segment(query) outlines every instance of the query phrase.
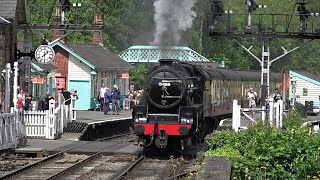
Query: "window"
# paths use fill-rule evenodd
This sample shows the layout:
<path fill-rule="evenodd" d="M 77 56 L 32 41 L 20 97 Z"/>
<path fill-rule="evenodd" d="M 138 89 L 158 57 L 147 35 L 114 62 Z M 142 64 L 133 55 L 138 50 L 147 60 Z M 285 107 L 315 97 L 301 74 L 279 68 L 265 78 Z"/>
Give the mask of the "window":
<path fill-rule="evenodd" d="M 303 88 L 303 96 L 307 96 L 308 94 L 308 89 L 307 88 Z"/>

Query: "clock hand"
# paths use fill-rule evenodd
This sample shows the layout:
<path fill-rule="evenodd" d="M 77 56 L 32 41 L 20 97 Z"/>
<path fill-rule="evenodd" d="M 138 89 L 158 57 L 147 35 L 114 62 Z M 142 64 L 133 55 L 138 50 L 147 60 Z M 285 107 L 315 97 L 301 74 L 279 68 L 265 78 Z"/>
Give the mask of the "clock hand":
<path fill-rule="evenodd" d="M 49 51 L 46 51 L 42 57 L 43 58 Z"/>

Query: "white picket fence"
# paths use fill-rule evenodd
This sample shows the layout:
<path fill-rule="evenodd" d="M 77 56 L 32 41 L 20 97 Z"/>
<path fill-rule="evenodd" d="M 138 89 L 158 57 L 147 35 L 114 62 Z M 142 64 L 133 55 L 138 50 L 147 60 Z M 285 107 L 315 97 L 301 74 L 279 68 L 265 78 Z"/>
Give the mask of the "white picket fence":
<path fill-rule="evenodd" d="M 17 122 L 16 117 L 14 113 L 2 113 L 4 114 L 0 114 L 0 150 L 5 149 L 15 148 L 17 143 L 16 122 Z"/>
<path fill-rule="evenodd" d="M 11 108 L 11 113 L 6 113 L 10 111 L 10 103 L 6 104 L 5 109 L 5 113 L 0 114 L 0 150 L 15 148 L 17 147 L 19 141 L 25 139 L 25 137 L 53 139 L 57 138 L 63 132 L 63 128 L 67 126 L 68 122 L 76 119 L 76 98 L 72 96 L 70 105 L 65 105 L 66 100 L 65 100 L 60 92 L 57 102 L 57 108 L 55 108 L 55 101 L 51 100 L 49 103 L 49 110 L 43 111 L 22 111 L 17 108 L 17 94 L 13 93 L 13 99 L 14 107 Z M 18 62 L 14 62 L 14 77 L 13 92 L 18 92 Z M 10 93 L 10 77 L 6 81 L 6 93 Z M 6 71 L 8 75 L 10 71 L 10 63 L 5 64 L 7 68 Z"/>
<path fill-rule="evenodd" d="M 55 108 L 55 101 L 50 99 L 49 104 L 49 110 L 43 111 L 23 111 L 22 115 L 25 125 L 26 133 L 26 137 L 35 138 L 56 139 L 59 135 L 63 133 L 63 128 L 66 127 L 68 123 L 76 119 L 76 98 L 72 96 L 70 105 L 65 105 L 65 100 L 61 94 L 58 101 L 58 106 L 59 107 Z"/>
<path fill-rule="evenodd" d="M 282 127 L 283 105 L 283 101 L 281 100 L 276 101 L 274 104 L 273 99 L 270 99 L 269 104 L 269 109 L 267 110 L 264 106 L 261 108 L 243 108 L 239 105 L 237 100 L 233 100 L 233 106 L 232 125 L 232 129 L 238 132 L 238 131 L 243 129 L 247 129 L 247 126 L 251 123 L 257 123 L 258 119 L 262 120 L 263 123 L 265 123 L 267 118 L 268 123 L 272 126 L 278 127 L 280 128 Z"/>

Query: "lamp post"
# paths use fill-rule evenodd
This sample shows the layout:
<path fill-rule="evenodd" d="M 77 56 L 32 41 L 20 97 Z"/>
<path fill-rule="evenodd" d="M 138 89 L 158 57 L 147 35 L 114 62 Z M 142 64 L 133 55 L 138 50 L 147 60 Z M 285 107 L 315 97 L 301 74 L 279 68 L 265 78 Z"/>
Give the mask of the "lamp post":
<path fill-rule="evenodd" d="M 294 106 L 296 101 L 296 81 L 297 80 L 293 79 L 291 81 L 291 86 L 292 96 L 292 100 L 291 105 Z"/>
<path fill-rule="evenodd" d="M 7 63 L 5 67 L 5 70 L 1 72 L 4 72 L 5 80 L 5 111 L 3 112 L 7 113 L 10 113 L 10 75 L 11 67 L 10 63 Z"/>
<path fill-rule="evenodd" d="M 96 80 L 97 72 L 95 70 L 91 70 L 90 74 L 91 76 L 91 86 L 93 91 L 92 95 L 93 93 L 94 97 L 96 97 L 97 87 L 97 78 Z"/>

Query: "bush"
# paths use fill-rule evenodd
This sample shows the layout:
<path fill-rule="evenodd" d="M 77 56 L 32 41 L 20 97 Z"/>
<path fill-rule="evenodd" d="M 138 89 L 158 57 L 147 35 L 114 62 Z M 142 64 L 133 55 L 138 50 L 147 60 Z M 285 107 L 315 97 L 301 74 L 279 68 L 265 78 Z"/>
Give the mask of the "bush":
<path fill-rule="evenodd" d="M 237 133 L 229 131 L 222 132 L 211 138 L 208 142 L 210 150 L 206 152 L 206 155 L 211 156 L 220 156 L 225 157 L 233 162 L 232 170 L 234 179 L 311 179 L 320 178 L 319 170 L 320 172 L 320 135 L 308 135 L 308 129 L 304 128 L 300 128 L 301 118 L 296 111 L 291 111 L 285 121 L 286 129 L 278 129 L 266 126 L 259 125 L 250 127 L 248 130 Z"/>
<path fill-rule="evenodd" d="M 307 117 L 306 107 L 302 104 L 297 102 L 296 102 L 294 107 L 293 107 L 296 111 L 299 115 L 300 114 L 301 117 Z"/>

